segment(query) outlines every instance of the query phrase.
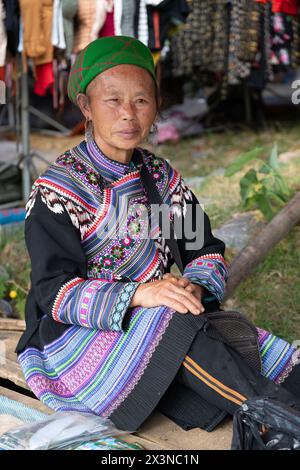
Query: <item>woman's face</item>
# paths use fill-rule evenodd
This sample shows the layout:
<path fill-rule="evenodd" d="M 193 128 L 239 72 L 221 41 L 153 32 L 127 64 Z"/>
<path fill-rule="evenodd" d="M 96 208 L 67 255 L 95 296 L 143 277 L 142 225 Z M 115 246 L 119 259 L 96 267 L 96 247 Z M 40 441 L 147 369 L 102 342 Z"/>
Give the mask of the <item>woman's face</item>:
<path fill-rule="evenodd" d="M 93 122 L 94 137 L 101 150 L 109 156 L 125 160 L 127 155 L 147 137 L 157 112 L 154 81 L 148 72 L 140 67 L 128 64 L 122 64 L 107 70 L 97 76 L 88 86 L 86 92 L 88 100 L 82 94 L 78 102 L 85 117 Z"/>

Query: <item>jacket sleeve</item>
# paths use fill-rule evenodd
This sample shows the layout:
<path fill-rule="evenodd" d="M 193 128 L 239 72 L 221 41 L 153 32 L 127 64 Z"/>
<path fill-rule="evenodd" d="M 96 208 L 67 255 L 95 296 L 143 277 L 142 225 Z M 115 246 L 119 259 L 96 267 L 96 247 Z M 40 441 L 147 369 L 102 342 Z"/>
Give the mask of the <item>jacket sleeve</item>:
<path fill-rule="evenodd" d="M 184 268 L 183 275 L 188 278 L 194 283 L 201 285 L 206 289 L 205 301 L 216 301 L 221 302 L 224 296 L 226 283 L 228 276 L 227 265 L 224 258 L 225 248 L 225 243 L 212 235 L 210 220 L 208 216 L 202 207 L 194 193 L 188 187 L 180 175 L 179 183 L 176 188 L 171 197 L 171 205 L 175 204 L 179 210 L 174 209 L 174 222 L 176 225 L 176 212 L 181 220 L 181 236 L 177 240 Z"/>
<path fill-rule="evenodd" d="M 102 330 L 109 330 L 118 331 L 122 330 L 122 323 L 135 291 L 140 283 L 136 282 L 108 281 L 100 278 L 92 279 L 87 277 L 87 260 L 81 244 L 80 232 L 73 224 L 65 207 L 57 204 L 60 209 L 50 210 L 43 199 L 43 195 L 39 188 L 36 193 L 34 203 L 30 202 L 30 213 L 27 213 L 25 223 L 25 239 L 31 262 L 31 277 L 32 287 L 37 303 L 44 313 L 54 318 L 58 322 L 77 325 Z"/>

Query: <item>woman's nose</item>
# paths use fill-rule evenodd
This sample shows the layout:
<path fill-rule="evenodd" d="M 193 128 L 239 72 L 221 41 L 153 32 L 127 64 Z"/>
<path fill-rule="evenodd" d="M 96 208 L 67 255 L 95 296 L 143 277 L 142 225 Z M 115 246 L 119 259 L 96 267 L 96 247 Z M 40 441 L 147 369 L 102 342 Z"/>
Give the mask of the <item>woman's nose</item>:
<path fill-rule="evenodd" d="M 123 118 L 132 119 L 136 118 L 135 117 L 135 108 L 133 104 L 131 103 L 123 103 L 121 113 Z"/>

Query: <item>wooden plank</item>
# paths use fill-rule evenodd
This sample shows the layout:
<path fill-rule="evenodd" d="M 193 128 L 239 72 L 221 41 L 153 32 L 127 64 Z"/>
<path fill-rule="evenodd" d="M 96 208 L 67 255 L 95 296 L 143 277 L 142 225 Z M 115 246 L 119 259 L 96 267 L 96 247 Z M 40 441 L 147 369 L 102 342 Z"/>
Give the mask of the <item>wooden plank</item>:
<path fill-rule="evenodd" d="M 186 431 L 181 428 L 165 416 L 155 411 L 152 416 L 146 421 L 139 432 L 139 436 L 147 439 L 164 446 L 170 450 L 229 450 L 231 445 L 232 435 L 232 421 L 230 418 L 217 427 L 214 431 L 209 433 L 199 428 Z"/>
<path fill-rule="evenodd" d="M 19 364 L 17 360 L 17 356 L 15 352 L 16 346 L 21 334 L 13 331 L 0 331 L 0 377 L 11 381 L 17 385 L 23 388 L 28 389 L 23 373 Z"/>
<path fill-rule="evenodd" d="M 10 319 L 0 318 L 0 330 L 11 331 L 25 331 L 25 321 L 23 320 Z"/>

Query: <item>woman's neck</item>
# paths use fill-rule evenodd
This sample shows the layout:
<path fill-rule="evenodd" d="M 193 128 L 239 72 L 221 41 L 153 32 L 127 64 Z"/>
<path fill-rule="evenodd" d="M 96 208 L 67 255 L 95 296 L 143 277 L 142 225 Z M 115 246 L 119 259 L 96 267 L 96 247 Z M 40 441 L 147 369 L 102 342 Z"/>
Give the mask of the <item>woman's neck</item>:
<path fill-rule="evenodd" d="M 94 137 L 96 143 L 103 153 L 111 159 L 112 159 L 124 164 L 129 164 L 131 160 L 133 153 L 134 149 L 123 149 L 117 148 L 108 144 L 104 141 L 96 137 Z"/>

